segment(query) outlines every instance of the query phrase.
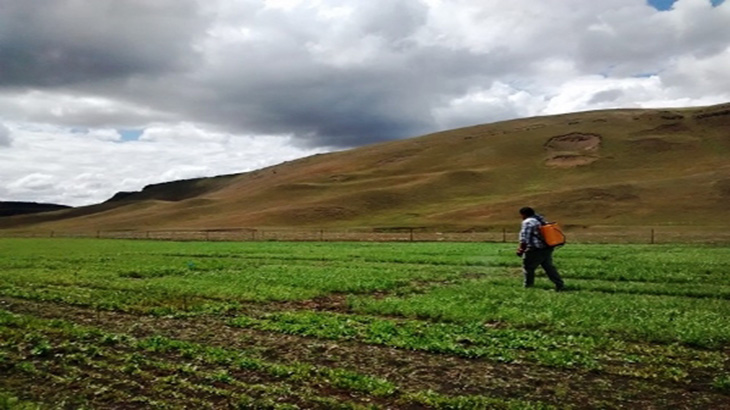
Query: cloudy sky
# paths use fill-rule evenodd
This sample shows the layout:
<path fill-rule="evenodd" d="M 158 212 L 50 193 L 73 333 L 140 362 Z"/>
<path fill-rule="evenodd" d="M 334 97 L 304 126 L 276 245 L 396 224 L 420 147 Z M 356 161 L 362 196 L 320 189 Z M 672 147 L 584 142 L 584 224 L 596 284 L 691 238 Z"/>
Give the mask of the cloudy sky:
<path fill-rule="evenodd" d="M 247 171 L 303 156 L 464 126 L 520 117 L 607 108 L 706 105 L 730 101 L 730 2 L 719 0 L 307 0 L 0 0 L 0 200 L 49 202 L 78 206 L 104 201 L 120 190 L 138 190 L 150 183 Z"/>

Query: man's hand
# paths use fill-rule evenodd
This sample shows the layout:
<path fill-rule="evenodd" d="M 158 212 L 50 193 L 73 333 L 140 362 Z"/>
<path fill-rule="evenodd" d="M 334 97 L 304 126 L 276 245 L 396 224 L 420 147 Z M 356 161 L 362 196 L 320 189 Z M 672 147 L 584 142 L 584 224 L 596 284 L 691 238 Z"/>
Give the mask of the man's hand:
<path fill-rule="evenodd" d="M 526 251 L 527 247 L 527 243 L 520 243 L 520 244 L 517 250 L 516 255 L 521 258 Z"/>

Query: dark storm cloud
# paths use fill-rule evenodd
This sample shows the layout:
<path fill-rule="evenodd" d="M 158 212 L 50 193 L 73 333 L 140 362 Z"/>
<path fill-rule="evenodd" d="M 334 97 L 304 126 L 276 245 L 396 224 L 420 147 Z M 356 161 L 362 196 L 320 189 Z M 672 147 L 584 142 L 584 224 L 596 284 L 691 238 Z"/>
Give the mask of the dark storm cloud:
<path fill-rule="evenodd" d="M 203 88 L 217 90 L 213 104 L 196 107 L 200 116 L 216 123 L 224 123 L 239 130 L 266 133 L 294 133 L 300 146 L 349 147 L 414 135 L 431 130 L 435 127 L 429 112 L 429 95 L 439 82 L 424 78 L 422 69 L 413 65 L 411 60 L 423 50 L 411 46 L 407 39 L 426 23 L 428 9 L 421 2 L 407 1 L 356 3 L 350 15 L 329 26 L 318 20 L 317 10 L 304 8 L 295 14 L 264 10 L 247 19 L 245 27 L 251 31 L 254 40 L 234 43 L 217 50 L 215 64 L 209 67 L 214 74 L 204 80 Z"/>
<path fill-rule="evenodd" d="M 423 78 L 423 72 L 408 60 L 421 58 L 406 39 L 426 23 L 428 9 L 418 1 L 357 2 L 346 22 L 331 26 L 324 25 L 317 8 L 299 7 L 297 14 L 268 8 L 261 2 L 226 3 L 223 7 L 206 9 L 202 2 L 171 0 L 160 2 L 100 0 L 90 1 L 44 0 L 40 3 L 21 0 L 4 0 L 0 14 L 0 87 L 29 87 L 54 90 L 69 95 L 101 96 L 121 102 L 118 107 L 66 109 L 64 100 L 53 115 L 36 107 L 25 113 L 25 119 L 74 126 L 139 126 L 156 119 L 147 114 L 158 115 L 157 121 L 200 121 L 233 133 L 294 134 L 301 146 L 347 147 L 408 136 L 434 129 L 426 94 L 435 90 L 437 82 Z M 363 61 L 345 62 L 340 66 L 327 61 L 351 54 L 356 55 L 367 46 L 373 46 Z M 254 33 L 251 41 L 224 38 L 228 33 L 246 29 Z M 424 63 L 435 75 L 433 62 Z M 223 38 L 216 38 L 216 29 L 222 30 Z M 129 107 L 150 107 L 138 111 Z"/>
<path fill-rule="evenodd" d="M 350 16 L 330 26 L 318 20 L 315 9 L 305 9 L 296 14 L 266 9 L 247 9 L 232 22 L 218 21 L 217 31 L 211 32 L 202 64 L 188 73 L 154 79 L 140 80 L 135 87 L 126 84 L 116 92 L 127 100 L 145 102 L 165 112 L 178 113 L 180 120 L 195 120 L 215 125 L 217 130 L 238 133 L 293 134 L 298 146 L 343 148 L 422 134 L 439 128 L 430 114 L 434 101 L 463 93 L 476 81 L 510 71 L 513 67 L 499 55 L 478 54 L 462 49 L 417 45 L 409 37 L 426 23 L 426 8 L 419 2 L 400 1 L 381 4 L 360 3 Z"/>
<path fill-rule="evenodd" d="M 427 99 L 423 92 L 411 91 L 404 85 L 388 89 L 381 84 L 367 82 L 367 75 L 360 78 L 353 76 L 349 85 L 321 84 L 317 81 L 282 88 L 277 84 L 262 79 L 258 87 L 240 89 L 240 98 L 230 95 L 219 97 L 214 105 L 198 108 L 197 117 L 212 123 L 225 124 L 228 130 L 269 134 L 294 134 L 301 146 L 326 146 L 336 148 L 351 147 L 376 142 L 416 135 L 433 129 L 434 124 L 428 110 Z M 392 83 L 393 77 L 398 78 L 396 74 L 391 74 L 391 78 L 379 78 L 382 83 Z"/>
<path fill-rule="evenodd" d="M 509 71 L 509 64 L 501 64 L 498 58 L 476 55 L 464 50 L 449 50 L 435 47 L 417 49 L 394 56 L 383 55 L 375 61 L 354 68 L 329 66 L 292 53 L 283 56 L 273 49 L 259 55 L 255 50 L 241 50 L 241 55 L 252 56 L 264 63 L 252 66 L 242 66 L 236 74 L 239 80 L 229 79 L 219 82 L 227 76 L 217 76 L 205 88 L 218 90 L 210 103 L 196 106 L 197 116 L 213 123 L 223 124 L 241 131 L 247 130 L 262 133 L 293 133 L 298 136 L 300 145 L 307 146 L 349 147 L 418 135 L 436 130 L 437 126 L 431 113 L 435 100 L 462 94 L 468 90 L 469 85 Z M 173 98 L 171 102 L 182 100 Z"/>
<path fill-rule="evenodd" d="M 193 63 L 196 57 L 191 47 L 193 38 L 206 26 L 205 21 L 197 12 L 196 2 L 189 0 L 125 1 L 107 0 L 83 1 L 63 0 L 4 0 L 0 5 L 0 86 L 21 86 L 36 87 L 64 85 L 137 75 L 161 74 Z"/>

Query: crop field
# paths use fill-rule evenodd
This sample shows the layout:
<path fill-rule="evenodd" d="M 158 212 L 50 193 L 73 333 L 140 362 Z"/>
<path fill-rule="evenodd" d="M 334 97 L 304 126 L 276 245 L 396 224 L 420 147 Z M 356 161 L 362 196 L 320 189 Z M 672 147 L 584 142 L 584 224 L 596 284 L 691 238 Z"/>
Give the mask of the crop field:
<path fill-rule="evenodd" d="M 572 245 L 557 250 L 554 257 L 569 290 L 556 294 L 540 269 L 535 288 L 522 289 L 520 266 L 513 244 L 485 243 L 170 242 L 135 240 L 0 238 L 0 409 L 73 408 L 160 408 L 411 409 L 688 408 L 729 409 L 730 400 L 730 247 L 703 245 Z"/>

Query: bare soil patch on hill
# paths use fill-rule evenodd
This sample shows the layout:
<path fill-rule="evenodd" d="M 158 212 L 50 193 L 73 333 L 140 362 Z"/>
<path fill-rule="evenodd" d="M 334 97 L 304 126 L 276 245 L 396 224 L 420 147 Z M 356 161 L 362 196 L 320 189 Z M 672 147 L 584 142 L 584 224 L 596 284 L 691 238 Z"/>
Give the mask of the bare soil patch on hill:
<path fill-rule="evenodd" d="M 600 158 L 597 154 L 600 148 L 602 140 L 601 136 L 597 134 L 575 132 L 550 138 L 544 145 L 548 155 L 545 161 L 545 165 L 549 167 L 564 168 L 570 168 L 588 165 L 596 161 Z"/>
<path fill-rule="evenodd" d="M 544 145 L 545 149 L 549 151 L 597 151 L 600 147 L 602 139 L 600 135 L 591 133 L 582 133 L 576 132 L 550 138 Z"/>

